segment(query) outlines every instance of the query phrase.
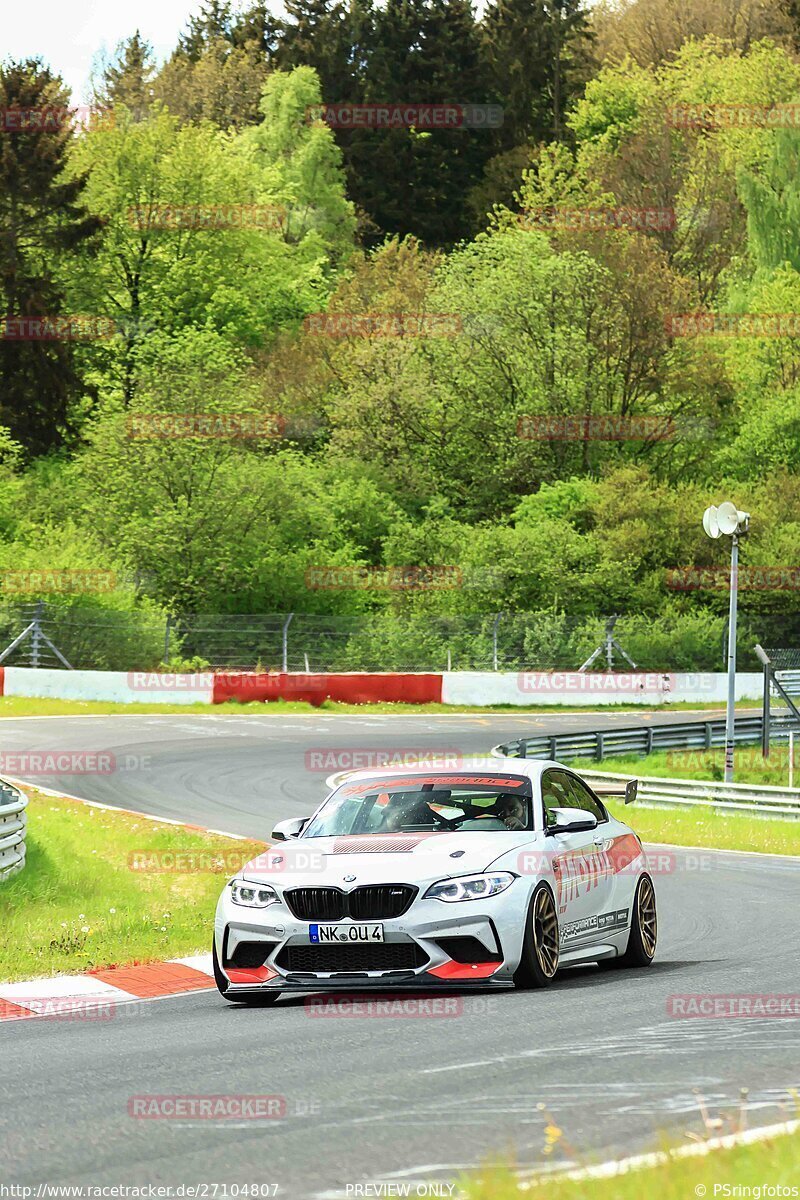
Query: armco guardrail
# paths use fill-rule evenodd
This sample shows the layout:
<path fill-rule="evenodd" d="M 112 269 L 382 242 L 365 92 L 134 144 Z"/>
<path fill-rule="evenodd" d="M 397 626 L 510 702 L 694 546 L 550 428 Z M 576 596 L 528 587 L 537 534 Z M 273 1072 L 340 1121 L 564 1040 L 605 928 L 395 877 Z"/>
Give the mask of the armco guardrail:
<path fill-rule="evenodd" d="M 0 781 L 0 884 L 25 866 L 26 852 L 25 842 L 27 797 L 20 791 L 4 781 Z"/>
<path fill-rule="evenodd" d="M 497 752 L 509 757 L 564 759 L 587 758 L 600 762 L 607 757 L 650 753 L 656 750 L 703 750 L 725 745 L 725 719 L 687 722 L 586 731 L 536 735 L 513 740 L 495 748 Z M 735 722 L 735 742 L 740 743 L 757 743 L 762 737 L 762 719 L 761 715 L 738 718 Z M 777 740 L 787 737 L 790 730 L 800 731 L 798 723 L 775 717 L 771 723 L 771 737 Z"/>
<path fill-rule="evenodd" d="M 725 720 L 687 722 L 527 737 L 496 746 L 491 753 L 496 756 L 565 760 L 585 757 L 599 761 L 611 755 L 646 754 L 656 750 L 701 750 L 725 745 Z M 734 812 L 752 812 L 763 816 L 800 817 L 800 790 L 706 781 L 639 776 L 638 798 L 644 803 L 662 807 L 687 806 Z M 735 723 L 735 741 L 741 744 L 760 741 L 762 731 L 762 716 L 738 718 Z M 799 730 L 796 722 L 778 718 L 771 722 L 771 735 L 775 739 L 787 738 L 789 732 Z M 590 782 L 616 782 L 629 777 L 600 771 L 582 770 L 581 774 Z"/>
<path fill-rule="evenodd" d="M 640 776 L 637 799 L 644 803 L 660 807 L 688 806 L 735 812 L 747 812 L 768 816 L 800 818 L 800 790 L 791 790 L 775 787 L 720 783 L 687 779 L 672 779 Z M 581 771 L 581 775 L 590 783 L 624 782 L 628 777 L 604 772 Z"/>

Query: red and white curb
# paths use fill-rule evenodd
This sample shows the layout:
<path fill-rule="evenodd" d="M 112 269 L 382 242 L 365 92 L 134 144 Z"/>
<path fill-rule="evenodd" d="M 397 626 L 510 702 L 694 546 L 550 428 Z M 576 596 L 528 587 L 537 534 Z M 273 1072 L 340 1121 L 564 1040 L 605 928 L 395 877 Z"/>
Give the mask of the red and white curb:
<path fill-rule="evenodd" d="M 0 1021 L 16 1020 L 36 1017 L 55 1020 L 106 1020 L 116 1015 L 117 1007 L 135 1001 L 149 1000 L 214 989 L 212 958 L 208 953 L 160 962 L 102 969 L 75 976 L 63 976 L 12 983 L 0 983 Z"/>
<path fill-rule="evenodd" d="M 159 962 L 104 968 L 73 976 L 58 976 L 11 983 L 0 983 L 0 1022 L 34 1017 L 67 1020 L 108 1019 L 116 1014 L 118 1007 L 135 1001 L 150 1000 L 208 990 L 215 988 L 211 954 L 199 954 Z M 249 840 L 239 835 L 102 803 L 40 786 L 27 780 L 4 777 L 16 785 L 33 788 L 42 794 L 78 802 L 88 807 L 134 816 L 138 819 L 226 837 L 238 841 Z"/>

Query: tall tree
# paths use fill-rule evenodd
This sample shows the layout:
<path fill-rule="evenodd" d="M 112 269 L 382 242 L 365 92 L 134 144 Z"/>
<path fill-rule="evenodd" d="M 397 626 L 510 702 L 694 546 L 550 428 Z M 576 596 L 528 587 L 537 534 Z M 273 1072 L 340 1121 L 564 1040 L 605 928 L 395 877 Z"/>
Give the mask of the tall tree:
<path fill-rule="evenodd" d="M 256 42 L 249 42 L 242 46 L 236 46 L 218 36 L 208 44 L 196 60 L 178 50 L 164 65 L 155 80 L 154 89 L 155 98 L 162 103 L 182 122 L 210 120 L 223 129 L 239 128 L 256 123 L 259 118 L 259 103 L 268 72 L 268 61 Z"/>
<path fill-rule="evenodd" d="M 143 39 L 138 28 L 133 36 L 117 45 L 114 58 L 105 65 L 95 89 L 95 102 L 102 108 L 114 108 L 121 104 L 140 117 L 147 113 L 153 100 L 152 80 L 155 73 L 155 65 L 151 46 Z"/>
<path fill-rule="evenodd" d="M 180 36 L 178 50 L 194 62 L 198 61 L 211 42 L 219 38 L 230 41 L 232 22 L 231 5 L 228 0 L 205 0 L 200 9 L 199 13 L 190 17 L 186 31 Z"/>
<path fill-rule="evenodd" d="M 70 100 L 66 86 L 37 59 L 0 65 L 0 108 L 3 112 L 50 113 L 50 119 L 28 120 L 19 129 L 0 124 L 0 299 L 5 320 L 0 341 L 0 421 L 32 455 L 47 452 L 67 440 L 71 430 L 71 410 L 80 393 L 80 381 L 75 367 L 72 344 L 61 336 L 44 339 L 14 338 L 14 318 L 64 315 L 64 293 L 58 276 L 64 253 L 88 249 L 101 224 L 82 204 L 86 176 L 65 174 L 73 132 L 69 119 L 63 119 Z"/>
<path fill-rule="evenodd" d="M 484 19 L 485 48 L 496 93 L 504 105 L 505 117 L 497 142 L 497 150 L 506 150 L 530 140 L 546 140 L 563 137 L 564 112 L 584 81 L 587 32 L 587 18 L 584 0 L 494 0 L 487 9 Z"/>
<path fill-rule="evenodd" d="M 285 0 L 285 7 L 288 17 L 283 26 L 276 56 L 278 66 L 285 71 L 300 66 L 311 66 L 316 70 L 320 80 L 323 100 L 330 103 L 352 98 L 350 62 L 350 24 L 347 4 L 342 0 Z"/>
<path fill-rule="evenodd" d="M 266 0 L 257 0 L 248 8 L 241 11 L 234 17 L 231 27 L 230 36 L 233 45 L 238 48 L 252 48 L 258 50 L 267 62 L 271 63 L 274 58 L 279 27 L 279 22 L 272 14 Z"/>
<path fill-rule="evenodd" d="M 239 128 L 258 122 L 260 100 L 265 81 L 274 61 L 279 24 L 269 11 L 264 0 L 258 0 L 249 7 L 233 14 L 230 4 L 210 0 L 190 22 L 175 51 L 159 72 L 154 84 L 154 95 L 181 121 L 210 120 L 224 129 Z"/>
<path fill-rule="evenodd" d="M 597 36 L 597 57 L 601 63 L 622 62 L 628 56 L 641 65 L 658 64 L 671 60 L 687 42 L 714 36 L 745 52 L 760 39 L 770 38 L 780 42 L 793 41 L 795 50 L 800 48 L 800 3 L 796 0 L 692 0 L 691 4 L 681 0 L 603 0 L 592 7 L 591 22 Z"/>
<path fill-rule="evenodd" d="M 361 97 L 367 103 L 421 104 L 431 108 L 447 103 L 472 112 L 462 124 L 416 128 L 400 125 L 390 129 L 357 129 L 342 138 L 350 192 L 357 205 L 368 213 L 381 231 L 402 236 L 412 234 L 431 246 L 450 246 L 469 234 L 472 218 L 464 197 L 478 183 L 493 147 L 492 130 L 483 122 L 489 97 L 488 78 L 481 50 L 480 33 L 470 0 L 389 0 L 384 8 L 375 10 Z"/>

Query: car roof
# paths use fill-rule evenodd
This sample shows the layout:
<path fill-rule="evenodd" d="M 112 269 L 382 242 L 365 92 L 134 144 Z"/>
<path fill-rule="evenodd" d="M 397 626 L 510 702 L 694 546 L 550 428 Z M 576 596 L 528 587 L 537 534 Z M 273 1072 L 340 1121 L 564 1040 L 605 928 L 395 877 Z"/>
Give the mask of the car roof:
<path fill-rule="evenodd" d="M 341 783 L 361 780 L 401 778 L 417 775 L 432 776 L 439 775 L 491 773 L 495 776 L 509 775 L 526 776 L 533 781 L 539 778 L 544 770 L 551 767 L 563 767 L 553 760 L 529 759 L 482 755 L 461 757 L 455 766 L 425 763 L 400 766 L 393 765 L 384 769 L 372 768 L 342 772 L 337 782 Z"/>

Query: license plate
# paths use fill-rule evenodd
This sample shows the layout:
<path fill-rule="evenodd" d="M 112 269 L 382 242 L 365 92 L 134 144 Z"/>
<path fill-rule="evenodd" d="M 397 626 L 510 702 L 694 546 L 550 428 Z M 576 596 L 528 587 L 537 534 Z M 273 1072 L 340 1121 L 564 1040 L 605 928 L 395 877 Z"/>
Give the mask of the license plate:
<path fill-rule="evenodd" d="M 309 935 L 311 944 L 346 943 L 382 943 L 384 939 L 383 924 L 327 924 L 311 923 L 309 927 Z"/>

